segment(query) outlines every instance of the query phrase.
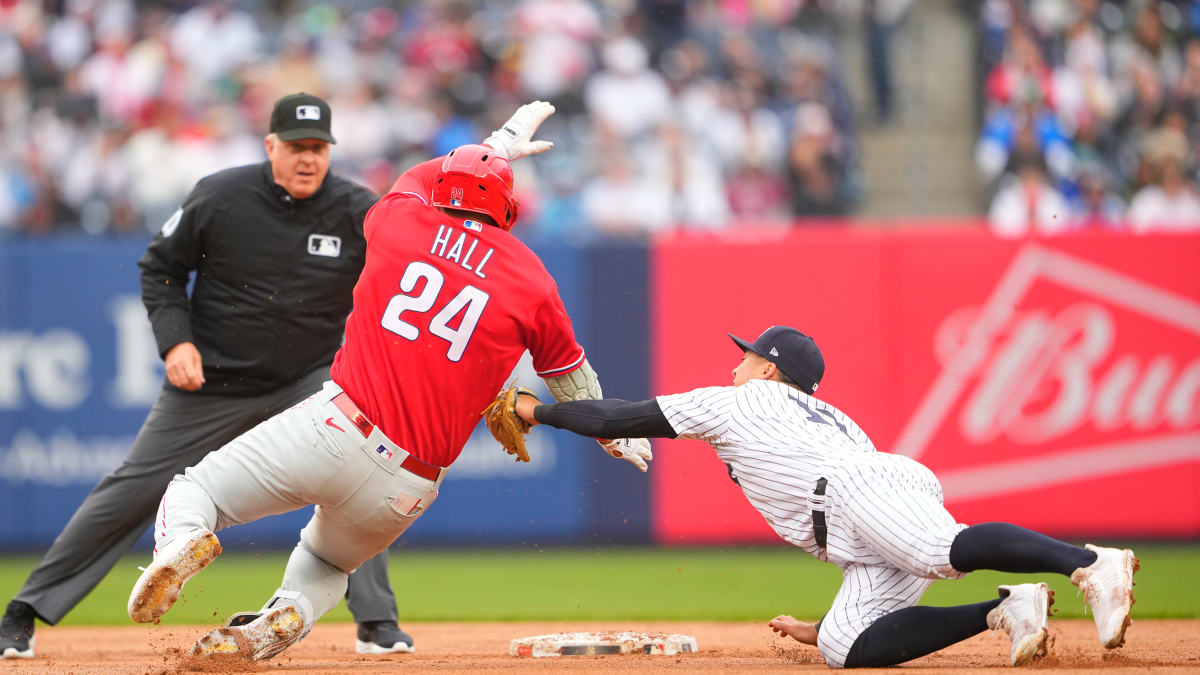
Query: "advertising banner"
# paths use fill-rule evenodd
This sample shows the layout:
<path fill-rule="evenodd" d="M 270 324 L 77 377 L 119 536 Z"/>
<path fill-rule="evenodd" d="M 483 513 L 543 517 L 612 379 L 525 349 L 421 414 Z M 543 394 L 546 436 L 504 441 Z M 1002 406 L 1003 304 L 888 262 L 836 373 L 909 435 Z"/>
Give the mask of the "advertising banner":
<path fill-rule="evenodd" d="M 771 324 L 789 324 L 815 337 L 828 366 L 818 394 L 857 421 L 881 450 L 908 455 L 928 465 L 942 480 L 947 506 L 960 522 L 1008 521 L 1060 535 L 1200 537 L 1200 368 L 1200 236 L 1137 237 L 1099 233 L 1043 240 L 998 240 L 979 227 L 948 230 L 861 231 L 828 229 L 718 236 L 677 236 L 658 241 L 653 254 L 654 390 L 663 393 L 729 383 L 740 352 L 725 335 L 726 331 L 750 340 Z M 657 443 L 653 498 L 655 538 L 668 543 L 777 540 L 706 446 L 696 441 Z"/>
<path fill-rule="evenodd" d="M 8 240 L 0 248 L 0 504 L 0 550 L 42 550 L 50 544 L 93 486 L 123 460 L 163 383 L 163 370 L 141 300 L 137 262 L 145 251 L 145 240 Z M 643 479 L 596 481 L 598 463 L 623 464 L 608 457 L 590 440 L 552 429 L 540 429 L 531 438 L 531 464 L 515 464 L 480 426 L 447 477 L 436 505 L 403 536 L 405 544 L 512 544 L 565 541 L 594 542 L 601 531 L 610 539 L 647 536 L 648 522 L 628 529 L 630 514 L 604 505 L 621 504 L 644 514 L 649 484 Z M 539 247 L 548 270 L 555 277 L 583 346 L 594 345 L 610 381 L 632 383 L 633 395 L 644 396 L 649 378 L 643 361 L 621 359 L 601 346 L 631 341 L 646 344 L 645 298 L 588 285 L 589 270 L 603 267 L 586 263 L 587 252 L 575 247 Z M 221 538 L 228 546 L 292 546 L 312 508 L 228 530 Z M 625 260 L 621 283 L 645 285 L 645 247 L 632 245 L 606 254 L 608 260 Z M 547 399 L 551 398 L 526 358 L 513 375 Z M 591 320 L 592 291 L 605 294 L 603 321 Z M 607 340 L 604 331 L 620 330 L 619 339 Z"/>

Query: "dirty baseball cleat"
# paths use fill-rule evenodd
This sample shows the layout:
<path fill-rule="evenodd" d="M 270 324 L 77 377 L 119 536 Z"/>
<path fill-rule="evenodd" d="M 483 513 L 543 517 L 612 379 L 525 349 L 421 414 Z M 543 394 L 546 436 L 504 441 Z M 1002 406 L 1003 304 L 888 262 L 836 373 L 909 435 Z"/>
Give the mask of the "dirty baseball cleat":
<path fill-rule="evenodd" d="M 1002 602 L 986 615 L 987 624 L 993 631 L 1002 628 L 1010 635 L 1010 659 L 1013 666 L 1023 665 L 1037 656 L 1045 656 L 1048 636 L 1048 622 L 1049 610 L 1053 603 L 1053 593 L 1044 582 L 1035 584 L 1003 585 L 998 588 Z"/>
<path fill-rule="evenodd" d="M 1099 547 L 1088 544 L 1084 547 L 1098 554 L 1096 561 L 1088 567 L 1076 569 L 1069 578 L 1084 594 L 1094 616 L 1100 642 L 1108 649 L 1120 648 L 1124 643 L 1126 630 L 1131 624 L 1131 608 L 1135 601 L 1133 593 L 1133 575 L 1140 567 L 1140 563 L 1131 550 Z"/>
<path fill-rule="evenodd" d="M 198 640 L 190 651 L 193 656 L 214 656 L 236 654 L 250 660 L 262 660 L 271 658 L 298 640 L 302 636 L 304 624 L 300 614 L 293 606 L 285 606 L 266 613 L 244 625 L 216 629 Z"/>
<path fill-rule="evenodd" d="M 356 654 L 414 653 L 415 649 L 413 638 L 397 626 L 397 621 L 372 621 L 357 624 Z"/>
<path fill-rule="evenodd" d="M 34 657 L 35 640 L 34 635 L 34 621 L 35 615 L 31 606 L 23 602 L 14 600 L 9 603 L 3 616 L 0 620 L 0 660 L 11 658 L 19 658 L 30 659 Z"/>
<path fill-rule="evenodd" d="M 204 530 L 177 538 L 165 547 L 145 570 L 134 586 L 127 607 L 128 614 L 133 621 L 141 623 L 156 622 L 172 607 L 186 582 L 215 559 L 223 551 L 219 541 L 212 532 Z"/>

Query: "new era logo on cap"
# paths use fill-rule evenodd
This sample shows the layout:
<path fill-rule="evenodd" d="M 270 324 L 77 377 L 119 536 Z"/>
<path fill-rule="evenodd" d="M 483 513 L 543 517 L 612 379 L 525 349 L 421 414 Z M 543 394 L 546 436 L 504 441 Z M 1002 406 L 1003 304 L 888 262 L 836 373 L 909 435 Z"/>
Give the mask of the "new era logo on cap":
<path fill-rule="evenodd" d="M 299 105 L 296 109 L 296 119 L 301 120 L 321 120 L 321 115 L 320 108 L 315 105 Z"/>
<path fill-rule="evenodd" d="M 812 338 L 788 326 L 773 326 L 764 331 L 753 343 L 728 335 L 740 349 L 760 355 L 775 364 L 781 372 L 808 394 L 814 394 L 823 375 L 825 368 L 823 357 Z"/>

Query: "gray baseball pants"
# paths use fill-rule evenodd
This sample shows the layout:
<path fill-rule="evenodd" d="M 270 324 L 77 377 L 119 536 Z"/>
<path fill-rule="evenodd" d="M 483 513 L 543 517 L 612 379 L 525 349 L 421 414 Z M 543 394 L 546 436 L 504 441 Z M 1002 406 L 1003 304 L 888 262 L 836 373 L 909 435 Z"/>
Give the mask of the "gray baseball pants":
<path fill-rule="evenodd" d="M 153 406 L 123 464 L 99 482 L 78 509 L 14 599 L 29 604 L 43 621 L 54 625 L 88 595 L 151 524 L 163 493 L 171 479 L 256 425 L 319 390 L 329 371 L 322 365 L 290 385 L 265 394 L 240 397 L 198 394 L 165 387 Z M 349 582 L 348 606 L 356 621 L 397 620 L 397 609 L 387 573 L 386 550 L 362 566 Z"/>
<path fill-rule="evenodd" d="M 347 575 L 388 547 L 433 503 L 445 472 L 435 473 L 436 480 L 421 477 L 400 466 L 409 455 L 375 427 L 364 433 L 332 400 L 343 392 L 334 382 L 326 382 L 320 392 L 253 428 L 172 480 L 163 496 L 155 525 L 156 550 L 161 551 L 176 538 L 202 530 L 213 531 L 316 504 L 314 515 L 304 529 L 285 569 L 282 585 L 265 606 L 276 606 L 276 599 L 300 607 L 307 629 L 341 599 L 347 589 Z"/>

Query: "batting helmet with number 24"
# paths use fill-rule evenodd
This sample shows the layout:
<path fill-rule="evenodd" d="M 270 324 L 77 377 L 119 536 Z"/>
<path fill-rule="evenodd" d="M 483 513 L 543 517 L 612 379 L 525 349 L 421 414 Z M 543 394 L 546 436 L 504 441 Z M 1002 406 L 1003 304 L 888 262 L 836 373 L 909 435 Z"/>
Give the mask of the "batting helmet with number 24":
<path fill-rule="evenodd" d="M 513 175 L 509 162 L 486 145 L 465 145 L 457 148 L 447 155 L 438 173 L 432 195 L 432 204 L 436 207 L 455 209 L 488 215 L 501 229 L 510 230 L 517 219 L 518 204 L 513 195 Z"/>

